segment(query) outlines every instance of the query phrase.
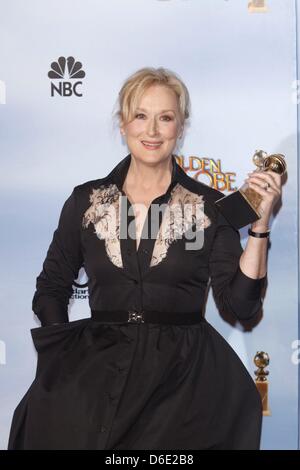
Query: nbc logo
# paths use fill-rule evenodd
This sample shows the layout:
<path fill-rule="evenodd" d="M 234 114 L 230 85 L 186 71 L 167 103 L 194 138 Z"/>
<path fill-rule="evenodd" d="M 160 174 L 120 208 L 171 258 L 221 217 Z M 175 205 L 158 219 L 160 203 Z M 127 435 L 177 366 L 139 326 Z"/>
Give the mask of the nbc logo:
<path fill-rule="evenodd" d="M 58 62 L 51 62 L 51 69 L 48 73 L 48 77 L 55 80 L 55 82 L 51 81 L 51 94 L 52 98 L 55 94 L 65 97 L 75 95 L 81 98 L 82 94 L 78 91 L 78 87 L 82 85 L 82 81 L 73 81 L 76 79 L 80 79 L 85 77 L 85 73 L 82 69 L 82 62 L 75 61 L 74 57 L 71 56 L 67 58 L 63 57 L 59 57 Z"/>
<path fill-rule="evenodd" d="M 6 104 L 6 90 L 5 83 L 4 81 L 0 80 L 0 104 Z"/>

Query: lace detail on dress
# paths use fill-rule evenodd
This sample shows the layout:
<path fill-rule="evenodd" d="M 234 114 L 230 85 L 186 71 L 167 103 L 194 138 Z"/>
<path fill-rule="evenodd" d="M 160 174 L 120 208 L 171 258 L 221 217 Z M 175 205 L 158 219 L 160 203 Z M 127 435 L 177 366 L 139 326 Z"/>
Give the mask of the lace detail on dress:
<path fill-rule="evenodd" d="M 122 268 L 123 266 L 121 254 L 120 237 L 120 215 L 119 206 L 121 193 L 115 184 L 111 184 L 107 187 L 102 185 L 99 189 L 93 189 L 89 199 L 90 199 L 91 205 L 84 214 L 82 222 L 82 227 L 87 228 L 91 222 L 94 224 L 95 232 L 99 239 L 104 239 L 106 252 L 112 263 L 118 267 Z"/>
<path fill-rule="evenodd" d="M 151 260 L 150 267 L 157 265 L 166 257 L 170 245 L 180 238 L 183 238 L 184 234 L 195 224 L 194 231 L 202 231 L 210 225 L 211 223 L 210 219 L 204 214 L 204 200 L 202 195 L 199 195 L 189 191 L 178 183 L 177 183 L 171 192 L 171 196 L 165 211 L 158 235 L 154 247 Z"/>
<path fill-rule="evenodd" d="M 202 231 L 211 224 L 210 219 L 204 214 L 204 201 L 203 196 L 189 191 L 177 183 L 171 192 L 169 201 L 166 206 L 159 231 L 155 242 L 150 264 L 150 267 L 156 266 L 166 257 L 170 245 L 180 238 L 182 238 L 187 231 L 193 227 L 193 233 Z M 115 184 L 111 184 L 107 187 L 102 185 L 99 189 L 93 189 L 89 197 L 91 205 L 84 214 L 82 222 L 82 227 L 87 228 L 91 222 L 95 227 L 95 232 L 99 239 L 104 239 L 106 252 L 112 263 L 118 267 L 123 268 L 120 240 L 120 197 L 122 194 Z"/>

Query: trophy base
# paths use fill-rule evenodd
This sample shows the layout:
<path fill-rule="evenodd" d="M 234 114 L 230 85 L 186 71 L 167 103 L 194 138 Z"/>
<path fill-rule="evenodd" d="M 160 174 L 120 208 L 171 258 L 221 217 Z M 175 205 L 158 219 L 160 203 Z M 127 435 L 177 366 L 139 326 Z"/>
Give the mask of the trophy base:
<path fill-rule="evenodd" d="M 268 381 L 265 381 L 261 382 L 256 380 L 256 385 L 257 389 L 260 394 L 262 402 L 262 406 L 263 416 L 271 416 L 271 411 L 269 407 L 268 398 Z"/>
<path fill-rule="evenodd" d="M 249 203 L 239 190 L 227 196 L 225 196 L 216 201 L 215 202 L 216 206 L 227 220 L 235 229 L 239 229 L 259 219 L 260 217 L 259 215 Z"/>

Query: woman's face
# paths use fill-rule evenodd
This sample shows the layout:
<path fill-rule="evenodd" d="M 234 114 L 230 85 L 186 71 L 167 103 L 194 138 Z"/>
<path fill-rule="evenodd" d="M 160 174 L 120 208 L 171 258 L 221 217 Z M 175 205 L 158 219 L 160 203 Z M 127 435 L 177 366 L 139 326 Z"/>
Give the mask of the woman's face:
<path fill-rule="evenodd" d="M 153 85 L 143 95 L 140 100 L 132 121 L 124 125 L 120 126 L 121 132 L 126 138 L 128 148 L 131 154 L 136 158 L 145 162 L 159 162 L 168 158 L 172 153 L 175 147 L 178 136 L 181 135 L 183 128 L 180 121 L 180 116 L 177 97 L 173 91 L 165 86 L 159 85 Z"/>

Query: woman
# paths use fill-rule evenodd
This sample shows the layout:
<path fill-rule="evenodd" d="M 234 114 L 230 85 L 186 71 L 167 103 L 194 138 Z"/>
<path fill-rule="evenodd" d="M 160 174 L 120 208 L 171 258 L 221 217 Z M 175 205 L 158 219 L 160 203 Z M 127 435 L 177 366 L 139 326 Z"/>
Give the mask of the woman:
<path fill-rule="evenodd" d="M 31 330 L 38 357 L 36 378 L 14 412 L 9 442 L 11 449 L 259 449 L 262 417 L 261 400 L 254 383 L 243 364 L 229 345 L 203 317 L 207 286 L 210 278 L 218 308 L 242 320 L 253 318 L 261 308 L 261 294 L 266 278 L 267 237 L 256 238 L 256 234 L 266 234 L 273 207 L 281 193 L 280 177 L 272 172 L 249 175 L 248 182 L 262 197 L 261 218 L 253 224 L 245 250 L 241 248 L 239 234 L 218 212 L 214 203 L 223 194 L 185 175 L 172 153 L 184 130 L 185 121 L 189 116 L 189 93 L 177 75 L 166 69 L 143 68 L 126 80 L 119 94 L 120 130 L 131 152 L 105 177 L 76 186 L 64 206 L 41 272 L 37 279 L 37 288 L 33 300 L 33 309 L 43 326 Z M 89 278 L 91 318 L 68 322 L 68 303 L 72 290 L 72 283 L 83 265 Z M 188 205 L 189 221 L 181 209 Z M 192 238 L 193 233 L 197 243 L 188 248 Z"/>

